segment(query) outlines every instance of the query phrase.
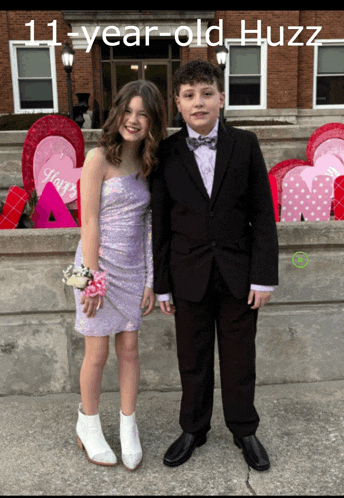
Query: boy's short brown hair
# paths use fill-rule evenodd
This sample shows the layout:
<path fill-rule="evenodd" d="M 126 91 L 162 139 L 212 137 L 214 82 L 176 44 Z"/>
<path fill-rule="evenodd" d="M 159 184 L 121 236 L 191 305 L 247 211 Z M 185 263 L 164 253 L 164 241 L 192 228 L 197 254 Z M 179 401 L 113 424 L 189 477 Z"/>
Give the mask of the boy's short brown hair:
<path fill-rule="evenodd" d="M 175 95 L 179 95 L 180 87 L 183 84 L 208 83 L 212 85 L 215 81 L 219 92 L 224 92 L 224 79 L 222 70 L 216 65 L 209 61 L 202 60 L 198 59 L 199 60 L 193 60 L 180 67 L 174 74 L 173 83 Z"/>

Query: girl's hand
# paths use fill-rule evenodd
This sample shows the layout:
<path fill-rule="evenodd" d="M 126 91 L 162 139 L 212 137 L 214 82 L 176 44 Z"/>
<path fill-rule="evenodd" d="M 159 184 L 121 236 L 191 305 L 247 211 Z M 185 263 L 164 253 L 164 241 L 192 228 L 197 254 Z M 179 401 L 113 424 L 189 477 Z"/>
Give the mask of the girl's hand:
<path fill-rule="evenodd" d="M 146 305 L 147 307 L 147 300 L 148 302 L 148 308 L 143 312 L 142 316 L 146 316 L 147 315 L 154 309 L 155 301 L 155 295 L 153 291 L 154 290 L 149 287 L 145 287 L 143 297 L 141 304 L 141 308 L 145 308 Z"/>
<path fill-rule="evenodd" d="M 97 295 L 93 297 L 86 297 L 83 295 L 81 295 L 80 302 L 80 304 L 84 304 L 83 310 L 82 311 L 87 314 L 86 315 L 87 318 L 94 317 L 96 314 L 97 309 L 102 308 L 103 308 L 103 296 L 99 295 Z"/>

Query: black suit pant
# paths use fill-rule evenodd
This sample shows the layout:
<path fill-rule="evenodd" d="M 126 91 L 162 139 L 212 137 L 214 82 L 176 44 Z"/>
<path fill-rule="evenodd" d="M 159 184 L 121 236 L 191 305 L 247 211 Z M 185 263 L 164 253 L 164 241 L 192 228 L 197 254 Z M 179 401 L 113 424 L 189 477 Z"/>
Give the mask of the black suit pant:
<path fill-rule="evenodd" d="M 258 310 L 252 310 L 247 303 L 248 296 L 242 299 L 236 298 L 228 289 L 214 261 L 209 281 L 205 295 L 199 303 L 173 297 L 176 310 L 175 314 L 178 358 L 182 387 L 182 397 L 180 411 L 180 424 L 183 430 L 188 433 L 207 432 L 210 428 L 213 405 L 214 383 L 214 360 L 215 326 L 216 325 L 219 353 L 222 398 L 224 415 L 226 425 L 233 434 L 241 437 L 254 434 L 259 424 L 259 417 L 254 405 L 255 375 L 255 341 Z"/>

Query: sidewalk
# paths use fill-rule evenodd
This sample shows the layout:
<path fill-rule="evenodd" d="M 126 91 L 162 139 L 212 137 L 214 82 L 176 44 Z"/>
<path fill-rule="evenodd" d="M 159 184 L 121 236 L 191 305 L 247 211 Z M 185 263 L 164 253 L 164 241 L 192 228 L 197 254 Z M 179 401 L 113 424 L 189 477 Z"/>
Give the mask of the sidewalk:
<path fill-rule="evenodd" d="M 145 460 L 137 471 L 129 472 L 121 465 L 119 435 L 119 393 L 104 393 L 101 397 L 101 417 L 105 436 L 117 455 L 120 464 L 113 468 L 97 466 L 89 463 L 76 444 L 75 431 L 79 394 L 56 394 L 39 397 L 29 396 L 10 396 L 0 398 L 0 495 L 250 495 L 344 495 L 344 380 L 318 383 L 258 386 L 256 390 L 256 406 L 262 420 L 257 434 L 270 455 L 271 467 L 268 471 L 258 472 L 248 467 L 224 424 L 220 390 L 216 389 L 212 424 L 207 443 L 196 450 L 190 460 L 178 468 L 168 468 L 162 464 L 162 458 L 168 447 L 180 433 L 178 421 L 180 392 L 142 391 L 138 397 L 137 416 Z"/>

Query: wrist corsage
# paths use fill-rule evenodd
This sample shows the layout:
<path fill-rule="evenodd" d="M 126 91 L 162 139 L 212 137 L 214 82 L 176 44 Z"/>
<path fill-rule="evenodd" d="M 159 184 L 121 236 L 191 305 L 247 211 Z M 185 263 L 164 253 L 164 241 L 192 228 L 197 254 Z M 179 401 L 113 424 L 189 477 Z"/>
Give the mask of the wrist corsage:
<path fill-rule="evenodd" d="M 67 285 L 69 285 L 80 290 L 82 290 L 86 288 L 89 282 L 93 280 L 93 274 L 90 269 L 86 267 L 82 264 L 78 267 L 73 264 L 66 269 L 68 270 L 63 270 L 64 278 L 61 280 Z"/>
<path fill-rule="evenodd" d="M 97 295 L 105 296 L 106 290 L 106 282 L 105 275 L 107 274 L 107 270 L 103 272 L 94 272 L 94 277 L 92 281 L 88 282 L 88 283 L 87 287 L 83 290 L 82 295 L 86 296 L 87 297 L 93 297 Z"/>
<path fill-rule="evenodd" d="M 83 291 L 82 294 L 87 297 L 93 297 L 97 295 L 105 296 L 106 290 L 106 281 L 105 276 L 107 273 L 107 271 L 99 272 L 94 272 L 87 267 L 86 268 L 82 263 L 80 267 L 74 265 L 70 265 L 67 269 L 63 271 L 64 277 L 62 281 L 67 285 L 73 286 L 75 288 Z"/>

